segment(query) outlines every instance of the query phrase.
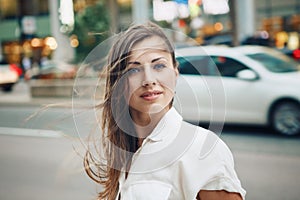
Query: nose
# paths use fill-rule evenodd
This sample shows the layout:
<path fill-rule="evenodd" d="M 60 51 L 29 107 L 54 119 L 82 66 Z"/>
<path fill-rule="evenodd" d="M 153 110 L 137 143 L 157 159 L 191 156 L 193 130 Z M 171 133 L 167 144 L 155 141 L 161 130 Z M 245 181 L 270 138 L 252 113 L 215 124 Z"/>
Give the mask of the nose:
<path fill-rule="evenodd" d="M 156 79 L 152 71 L 151 72 L 151 67 L 145 67 L 144 72 L 144 80 L 142 81 L 142 85 L 143 87 L 147 87 L 151 86 L 156 85 Z"/>
<path fill-rule="evenodd" d="M 156 82 L 154 81 L 143 81 L 142 84 L 143 87 L 148 87 L 152 85 L 152 86 L 156 85 Z"/>

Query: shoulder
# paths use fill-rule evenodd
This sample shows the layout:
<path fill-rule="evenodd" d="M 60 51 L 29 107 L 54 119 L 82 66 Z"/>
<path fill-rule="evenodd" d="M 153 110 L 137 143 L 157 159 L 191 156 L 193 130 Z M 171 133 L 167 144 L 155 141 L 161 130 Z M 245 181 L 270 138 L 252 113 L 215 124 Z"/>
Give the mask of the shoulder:
<path fill-rule="evenodd" d="M 193 141 L 189 149 L 184 155 L 181 160 L 181 171 L 184 175 L 184 184 L 189 187 L 194 192 L 190 192 L 196 195 L 200 190 L 219 191 L 223 190 L 227 192 L 234 193 L 238 193 L 244 196 L 245 192 L 241 186 L 241 185 L 234 168 L 234 160 L 230 149 L 225 143 L 218 135 L 211 131 L 207 129 L 184 122 L 182 124 L 183 127 L 189 127 L 185 130 L 185 134 L 193 135 Z M 217 195 L 223 195 L 223 193 L 218 192 Z"/>
<path fill-rule="evenodd" d="M 234 169 L 234 159 L 231 151 L 225 143 L 218 135 L 211 131 L 207 129 L 184 122 L 182 125 L 190 128 L 185 130 L 183 134 L 187 136 L 181 141 L 183 141 L 188 138 L 192 138 L 192 141 L 183 156 L 181 162 L 188 168 L 192 168 L 188 170 L 197 172 L 200 169 L 204 172 L 198 175 L 204 176 L 204 174 L 206 178 L 214 178 L 217 176 L 222 177 L 228 170 L 230 175 Z"/>
<path fill-rule="evenodd" d="M 209 157 L 217 159 L 218 161 L 225 160 L 232 161 L 233 163 L 233 159 L 231 151 L 227 145 L 218 135 L 213 132 L 209 130 L 183 121 L 182 126 L 185 134 L 189 133 L 190 135 L 193 134 L 193 144 L 191 148 L 191 150 L 195 152 L 196 151 L 200 160 L 209 158 Z"/>

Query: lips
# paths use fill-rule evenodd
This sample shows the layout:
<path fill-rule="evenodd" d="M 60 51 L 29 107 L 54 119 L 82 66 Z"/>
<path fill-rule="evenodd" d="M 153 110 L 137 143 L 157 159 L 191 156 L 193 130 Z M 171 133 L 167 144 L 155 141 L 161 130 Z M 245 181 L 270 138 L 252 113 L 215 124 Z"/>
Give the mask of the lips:
<path fill-rule="evenodd" d="M 149 101 L 157 99 L 162 93 L 161 91 L 146 91 L 148 92 L 144 92 L 140 97 L 142 97 L 144 99 Z"/>

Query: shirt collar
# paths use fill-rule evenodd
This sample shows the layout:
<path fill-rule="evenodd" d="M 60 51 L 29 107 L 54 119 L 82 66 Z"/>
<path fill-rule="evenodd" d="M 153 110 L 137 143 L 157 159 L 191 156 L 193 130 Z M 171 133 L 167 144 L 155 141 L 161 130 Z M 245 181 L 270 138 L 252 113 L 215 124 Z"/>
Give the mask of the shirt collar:
<path fill-rule="evenodd" d="M 174 107 L 172 107 L 162 118 L 154 129 L 151 133 L 147 138 L 152 141 L 156 142 L 161 141 L 169 135 L 171 134 L 174 135 L 175 133 L 177 134 L 180 128 L 182 119 L 181 115 L 178 113 Z"/>

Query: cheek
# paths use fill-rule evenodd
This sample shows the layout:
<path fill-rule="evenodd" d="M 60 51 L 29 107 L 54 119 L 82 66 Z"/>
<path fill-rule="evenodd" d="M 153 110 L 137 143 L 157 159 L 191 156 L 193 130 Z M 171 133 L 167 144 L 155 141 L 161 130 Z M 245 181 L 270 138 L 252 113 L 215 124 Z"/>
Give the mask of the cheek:
<path fill-rule="evenodd" d="M 130 98 L 131 100 L 134 95 L 135 91 L 137 91 L 137 90 L 140 86 L 140 81 L 133 79 L 127 79 L 127 82 L 124 88 L 125 88 L 124 95 L 125 93 L 125 98 L 128 104 L 130 100 Z"/>
<path fill-rule="evenodd" d="M 159 80 L 160 84 L 164 86 L 167 89 L 173 92 L 174 92 L 176 86 L 176 82 L 177 78 L 176 74 L 174 70 L 165 70 L 167 71 L 163 73 L 165 74 L 160 74 L 163 76 L 160 76 L 158 80 Z"/>

